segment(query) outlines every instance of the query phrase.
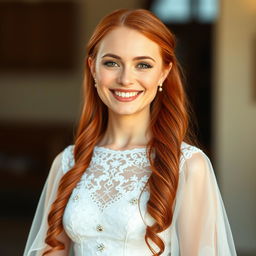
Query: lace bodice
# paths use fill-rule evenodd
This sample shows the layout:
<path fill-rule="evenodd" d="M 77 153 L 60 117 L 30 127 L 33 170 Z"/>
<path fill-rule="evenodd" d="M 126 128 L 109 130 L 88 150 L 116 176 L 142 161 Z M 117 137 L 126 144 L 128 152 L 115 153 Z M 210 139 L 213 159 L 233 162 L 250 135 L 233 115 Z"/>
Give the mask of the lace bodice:
<path fill-rule="evenodd" d="M 113 251 L 112 244 L 107 240 L 111 237 L 119 241 L 125 241 L 127 235 L 127 228 L 138 205 L 138 199 L 151 173 L 149 166 L 149 162 L 146 156 L 146 148 L 139 148 L 128 150 L 114 150 L 103 147 L 95 146 L 90 164 L 74 190 L 67 205 L 64 216 L 64 226 L 67 232 L 73 240 L 83 248 L 74 248 L 78 250 L 77 255 L 83 255 L 82 251 L 92 250 L 92 255 L 98 255 L 97 253 L 101 253 L 100 255 L 112 255 L 110 254 L 104 254 L 103 250 L 109 253 Z M 137 226 L 136 234 L 142 234 L 144 226 L 143 222 Z M 70 146 L 63 157 L 72 156 L 73 147 Z M 148 201 L 148 195 L 146 188 L 142 201 Z M 97 237 L 94 241 L 88 244 L 89 237 Z M 119 246 L 119 251 L 124 249 L 118 242 Z M 65 165 L 67 171 L 71 166 Z M 67 164 L 69 160 L 63 162 Z M 119 255 L 123 255 L 122 250 Z M 105 249 L 108 244 L 108 250 Z M 118 211 L 119 215 L 115 216 Z M 86 232 L 83 228 L 86 227 Z"/>
<path fill-rule="evenodd" d="M 149 192 L 145 185 L 151 173 L 149 161 L 146 154 L 146 148 L 137 148 L 125 150 L 115 150 L 103 147 L 95 146 L 90 164 L 75 188 L 67 205 L 64 216 L 64 226 L 67 233 L 79 247 L 75 245 L 76 255 L 84 255 L 81 253 L 91 251 L 91 255 L 111 255 L 115 249 L 115 255 L 131 255 L 124 247 L 128 245 L 122 241 L 136 241 L 141 243 L 146 256 L 150 254 L 150 252 L 144 241 L 144 236 L 146 225 L 151 225 L 154 221 L 147 213 L 146 208 L 146 204 L 149 198 Z M 63 157 L 65 163 L 64 170 L 68 171 L 71 167 L 68 163 L 74 164 L 72 157 L 73 153 L 73 147 L 71 146 L 65 150 Z M 201 150 L 192 146 L 189 150 L 189 144 L 184 151 L 184 157 L 190 157 L 193 152 L 198 152 Z M 171 240 L 170 233 L 165 238 L 166 242 Z M 135 255 L 141 256 L 141 249 Z M 170 251 L 167 249 L 165 256 Z M 181 157 L 181 165 L 184 163 Z M 114 246 L 113 240 L 117 241 Z M 186 144 L 182 144 L 183 149 Z M 115 246 L 118 245 L 118 250 Z"/>

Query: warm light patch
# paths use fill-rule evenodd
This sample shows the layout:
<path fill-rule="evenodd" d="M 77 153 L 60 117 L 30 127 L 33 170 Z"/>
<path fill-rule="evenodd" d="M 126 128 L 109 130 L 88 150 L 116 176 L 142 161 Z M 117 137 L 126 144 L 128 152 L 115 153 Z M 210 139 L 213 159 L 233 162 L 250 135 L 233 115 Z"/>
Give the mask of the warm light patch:
<path fill-rule="evenodd" d="M 248 10 L 250 12 L 256 13 L 256 1 L 254 0 L 245 0 L 241 1 L 243 2 L 245 6 Z"/>

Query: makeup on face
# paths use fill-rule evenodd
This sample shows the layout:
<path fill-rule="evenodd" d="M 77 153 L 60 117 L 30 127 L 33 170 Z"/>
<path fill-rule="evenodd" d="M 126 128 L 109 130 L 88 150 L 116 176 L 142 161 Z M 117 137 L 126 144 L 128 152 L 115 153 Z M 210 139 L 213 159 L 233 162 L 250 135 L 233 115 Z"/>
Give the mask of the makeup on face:
<path fill-rule="evenodd" d="M 144 109 L 148 112 L 150 104 L 156 96 L 158 86 L 163 79 L 163 68 L 161 52 L 159 46 L 154 42 L 136 30 L 125 27 L 118 27 L 107 34 L 100 43 L 94 62 L 94 72 L 97 82 L 97 91 L 99 96 L 105 105 L 114 112 L 120 114 L 133 114 Z"/>

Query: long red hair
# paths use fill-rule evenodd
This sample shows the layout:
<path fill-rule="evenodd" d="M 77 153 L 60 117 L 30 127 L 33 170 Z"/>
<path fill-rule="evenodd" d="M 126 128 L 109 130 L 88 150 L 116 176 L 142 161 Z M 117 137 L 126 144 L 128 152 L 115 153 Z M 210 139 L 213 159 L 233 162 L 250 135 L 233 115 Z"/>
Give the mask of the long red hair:
<path fill-rule="evenodd" d="M 51 248 L 42 255 L 45 255 L 52 251 L 64 249 L 64 244 L 56 238 L 63 230 L 62 217 L 69 198 L 73 190 L 90 163 L 94 147 L 102 138 L 107 127 L 108 117 L 108 109 L 100 99 L 94 86 L 94 81 L 88 65 L 88 57 L 96 58 L 97 48 L 102 38 L 113 29 L 119 26 L 124 26 L 138 31 L 151 40 L 157 43 L 161 49 L 161 53 L 164 64 L 167 65 L 172 61 L 172 68 L 163 84 L 163 92 L 157 94 L 150 107 L 151 115 L 151 120 L 148 129 L 151 129 L 152 137 L 147 145 L 148 152 L 152 173 L 147 183 L 150 190 L 150 197 L 147 203 L 147 211 L 154 218 L 155 222 L 152 226 L 146 226 L 145 240 L 153 255 L 161 255 L 164 251 L 165 247 L 164 243 L 160 238 L 157 233 L 162 232 L 171 225 L 173 216 L 173 205 L 177 190 L 179 175 L 179 164 L 181 152 L 181 145 L 182 141 L 192 142 L 189 127 L 189 114 L 190 110 L 183 84 L 182 77 L 182 72 L 174 53 L 176 41 L 174 36 L 160 20 L 153 14 L 149 11 L 143 9 L 131 10 L 121 9 L 113 12 L 102 19 L 95 30 L 87 45 L 87 50 L 84 85 L 84 102 L 80 120 L 77 131 L 74 144 L 74 155 L 75 163 L 74 167 L 63 176 L 60 182 L 56 199 L 52 205 L 48 218 L 49 229 L 47 233 L 46 242 Z M 158 253 L 153 249 L 148 240 L 153 241 L 159 248 Z M 154 149 L 154 159 L 151 158 L 151 153 Z"/>

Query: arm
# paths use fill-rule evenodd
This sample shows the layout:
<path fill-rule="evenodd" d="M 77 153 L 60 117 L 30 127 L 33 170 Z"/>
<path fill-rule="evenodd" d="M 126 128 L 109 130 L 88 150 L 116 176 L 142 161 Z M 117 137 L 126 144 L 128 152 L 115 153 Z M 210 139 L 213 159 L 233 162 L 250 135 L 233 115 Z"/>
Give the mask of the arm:
<path fill-rule="evenodd" d="M 52 202 L 55 200 L 59 182 L 63 175 L 62 164 L 62 156 L 63 152 L 62 152 L 56 156 L 51 166 L 48 177 L 44 186 L 37 208 L 30 231 L 25 250 L 23 256 L 41 256 L 43 252 L 47 249 L 45 242 L 44 242 L 46 237 L 48 226 L 47 218 L 49 213 Z M 69 256 L 68 252 L 70 245 L 70 240 L 63 230 L 63 232 L 59 238 L 65 245 L 65 250 L 61 251 L 56 251 L 48 256 Z"/>
<path fill-rule="evenodd" d="M 231 232 L 225 210 L 213 170 L 211 163 L 207 156 L 202 152 L 197 152 L 185 161 L 182 171 L 180 175 L 181 183 L 180 193 L 178 194 L 179 206 L 177 210 L 175 223 L 177 231 L 177 236 L 179 245 L 180 255 L 185 256 L 189 255 L 192 256 L 236 256 L 235 248 Z"/>

